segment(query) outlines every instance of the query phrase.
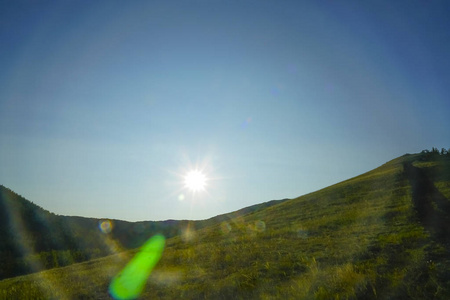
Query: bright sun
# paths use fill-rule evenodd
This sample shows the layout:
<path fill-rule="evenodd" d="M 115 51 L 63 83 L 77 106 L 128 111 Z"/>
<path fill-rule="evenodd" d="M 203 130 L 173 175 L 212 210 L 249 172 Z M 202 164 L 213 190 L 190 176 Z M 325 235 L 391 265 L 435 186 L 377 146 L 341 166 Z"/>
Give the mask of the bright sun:
<path fill-rule="evenodd" d="M 204 190 L 206 183 L 206 178 L 204 174 L 200 171 L 196 170 L 191 170 L 193 171 L 188 172 L 184 178 L 185 187 L 189 189 L 194 192 L 202 190 Z"/>

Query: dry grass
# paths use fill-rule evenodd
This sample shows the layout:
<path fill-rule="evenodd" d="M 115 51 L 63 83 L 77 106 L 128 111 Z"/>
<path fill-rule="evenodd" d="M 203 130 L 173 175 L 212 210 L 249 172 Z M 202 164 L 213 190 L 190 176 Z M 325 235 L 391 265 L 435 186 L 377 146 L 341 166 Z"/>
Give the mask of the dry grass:
<path fill-rule="evenodd" d="M 450 299 L 449 253 L 442 241 L 435 240 L 417 218 L 411 200 L 411 187 L 403 172 L 402 161 L 406 160 L 413 161 L 416 157 L 410 156 L 395 160 L 375 170 L 333 186 L 241 217 L 222 221 L 205 228 L 169 239 L 161 260 L 150 277 L 142 298 L 163 299 L 398 299 Z M 26 276 L 0 281 L 0 297 L 6 298 L 61 299 L 110 299 L 107 290 L 110 281 L 132 255 L 133 251 L 113 256 Z M 437 186 L 449 185 L 448 174 L 450 168 L 446 165 L 435 178 L 439 179 Z"/>

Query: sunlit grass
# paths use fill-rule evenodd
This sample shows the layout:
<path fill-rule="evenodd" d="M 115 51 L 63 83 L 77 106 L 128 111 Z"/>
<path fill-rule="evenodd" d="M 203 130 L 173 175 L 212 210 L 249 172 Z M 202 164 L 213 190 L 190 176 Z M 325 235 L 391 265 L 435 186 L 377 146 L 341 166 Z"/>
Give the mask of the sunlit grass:
<path fill-rule="evenodd" d="M 394 299 L 400 298 L 415 299 L 448 299 L 450 295 L 449 256 L 444 244 L 434 238 L 417 218 L 411 199 L 411 185 L 404 175 L 401 158 L 370 172 L 322 190 L 234 219 L 223 220 L 193 233 L 189 238 L 178 236 L 167 240 L 167 246 L 159 263 L 149 278 L 142 298 L 191 299 Z M 71 299 L 75 298 L 108 299 L 108 284 L 135 251 L 31 275 L 0 281 L 0 298 Z M 449 184 L 448 176 L 449 168 L 445 167 L 435 178 L 440 180 L 435 185 L 444 191 Z M 403 159 L 414 160 L 414 155 Z M 437 166 L 424 164 L 424 168 Z"/>

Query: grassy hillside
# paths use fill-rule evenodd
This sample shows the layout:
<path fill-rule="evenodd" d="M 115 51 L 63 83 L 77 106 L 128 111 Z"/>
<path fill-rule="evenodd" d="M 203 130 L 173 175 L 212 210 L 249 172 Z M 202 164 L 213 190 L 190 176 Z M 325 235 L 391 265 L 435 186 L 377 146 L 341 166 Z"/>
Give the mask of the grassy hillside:
<path fill-rule="evenodd" d="M 179 235 L 169 239 L 161 260 L 149 279 L 142 298 L 181 299 L 273 299 L 450 299 L 450 235 L 449 231 L 450 201 L 450 160 L 448 156 L 425 154 L 406 155 L 395 159 L 372 171 L 313 193 L 239 215 L 222 217 L 200 229 L 187 223 Z M 111 279 L 126 263 L 136 251 L 132 250 L 96 260 L 0 281 L 0 298 L 109 299 L 108 286 Z"/>
<path fill-rule="evenodd" d="M 0 185 L 0 279 L 21 275 L 67 265 L 109 255 L 121 251 L 138 247 L 149 237 L 157 233 L 161 233 L 168 238 L 179 235 L 188 225 L 194 229 L 199 229 L 218 222 L 231 216 L 238 216 L 257 211 L 282 201 L 272 201 L 251 206 L 229 214 L 220 215 L 207 220 L 197 221 L 177 220 L 130 222 L 115 220 L 62 216 L 56 215 L 40 207 L 5 187 Z"/>

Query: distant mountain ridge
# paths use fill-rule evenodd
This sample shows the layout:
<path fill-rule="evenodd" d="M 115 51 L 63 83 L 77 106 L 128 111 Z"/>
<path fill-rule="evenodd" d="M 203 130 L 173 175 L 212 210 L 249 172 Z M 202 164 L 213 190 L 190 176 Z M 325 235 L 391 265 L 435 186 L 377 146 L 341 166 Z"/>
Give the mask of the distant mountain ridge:
<path fill-rule="evenodd" d="M 253 212 L 283 201 L 284 200 L 275 200 L 247 207 L 231 213 L 221 215 L 205 220 L 194 221 L 182 220 L 148 221 L 131 222 L 113 219 L 97 218 L 88 218 L 76 216 L 60 216 L 46 210 L 33 203 L 0 184 L 0 279 L 29 273 L 55 267 L 64 266 L 79 262 L 112 254 L 122 250 L 132 249 L 141 246 L 143 242 L 156 233 L 160 233 L 169 238 L 178 235 L 188 227 L 194 231 L 218 222 Z M 102 232 L 100 225 L 104 221 L 108 222 L 110 232 Z M 111 244 L 115 245 L 111 249 Z"/>

